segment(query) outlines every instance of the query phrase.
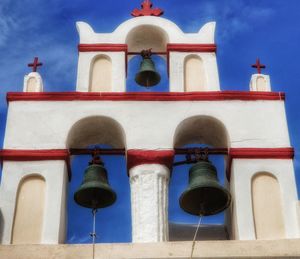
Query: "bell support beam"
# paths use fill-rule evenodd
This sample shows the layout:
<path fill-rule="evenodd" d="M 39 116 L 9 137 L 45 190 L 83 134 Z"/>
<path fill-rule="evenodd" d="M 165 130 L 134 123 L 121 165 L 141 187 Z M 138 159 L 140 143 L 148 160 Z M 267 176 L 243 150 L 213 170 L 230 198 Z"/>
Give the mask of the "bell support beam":
<path fill-rule="evenodd" d="M 168 241 L 168 186 L 170 174 L 170 169 L 168 168 L 172 166 L 174 155 L 174 150 L 157 151 L 147 150 L 129 150 L 127 153 L 127 162 L 129 171 L 131 192 L 132 227 L 132 240 L 134 243 L 147 242 L 161 242 Z"/>

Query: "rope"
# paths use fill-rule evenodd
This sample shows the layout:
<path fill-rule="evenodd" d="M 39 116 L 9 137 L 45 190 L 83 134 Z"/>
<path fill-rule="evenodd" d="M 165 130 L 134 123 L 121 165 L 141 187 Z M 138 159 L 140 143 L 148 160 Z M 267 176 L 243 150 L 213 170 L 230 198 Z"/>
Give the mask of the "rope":
<path fill-rule="evenodd" d="M 191 253 L 189 259 L 192 259 L 194 251 L 196 240 L 197 235 L 199 230 L 199 228 L 201 224 L 203 216 L 200 214 L 199 215 L 199 219 L 198 223 L 194 236 L 192 246 Z"/>
<path fill-rule="evenodd" d="M 93 248 L 92 259 L 96 258 L 95 257 L 95 247 L 96 231 L 96 217 L 97 209 L 93 209 L 92 211 L 93 217 L 93 231 L 90 235 L 92 238 L 93 247 L 92 250 Z"/>

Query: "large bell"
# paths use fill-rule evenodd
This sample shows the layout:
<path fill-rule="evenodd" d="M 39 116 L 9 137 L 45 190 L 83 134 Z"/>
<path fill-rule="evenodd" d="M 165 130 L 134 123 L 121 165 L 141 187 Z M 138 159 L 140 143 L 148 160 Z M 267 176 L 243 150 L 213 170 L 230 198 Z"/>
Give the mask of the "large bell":
<path fill-rule="evenodd" d="M 136 75 L 135 79 L 136 83 L 142 86 L 149 87 L 156 85 L 160 82 L 161 78 L 160 74 L 156 72 L 155 65 L 151 58 L 151 50 L 143 50 L 141 54 L 143 58 L 143 59 L 140 66 L 140 70 Z"/>
<path fill-rule="evenodd" d="M 180 206 L 183 210 L 191 214 L 196 215 L 200 215 L 204 216 L 213 215 L 223 211 L 230 205 L 231 199 L 231 195 L 224 187 L 219 184 L 217 176 L 217 172 L 215 166 L 211 162 L 207 161 L 199 161 L 189 169 L 189 185 L 187 189 L 183 192 L 179 200 Z"/>
<path fill-rule="evenodd" d="M 116 194 L 109 185 L 107 176 L 107 172 L 103 164 L 99 158 L 94 159 L 90 164 L 85 171 L 84 175 L 84 179 L 79 189 L 75 192 L 74 197 L 75 202 L 81 206 L 94 209 L 103 208 L 111 205 L 115 202 L 116 198 Z"/>

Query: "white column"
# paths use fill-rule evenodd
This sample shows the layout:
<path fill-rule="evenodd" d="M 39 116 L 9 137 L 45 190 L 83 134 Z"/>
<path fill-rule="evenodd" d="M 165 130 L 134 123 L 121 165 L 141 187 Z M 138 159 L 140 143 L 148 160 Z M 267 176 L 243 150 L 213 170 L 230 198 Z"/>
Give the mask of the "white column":
<path fill-rule="evenodd" d="M 166 166 L 158 164 L 142 164 L 134 167 L 130 169 L 131 200 L 132 222 L 132 242 L 162 242 L 168 240 L 168 187 L 170 171 Z"/>

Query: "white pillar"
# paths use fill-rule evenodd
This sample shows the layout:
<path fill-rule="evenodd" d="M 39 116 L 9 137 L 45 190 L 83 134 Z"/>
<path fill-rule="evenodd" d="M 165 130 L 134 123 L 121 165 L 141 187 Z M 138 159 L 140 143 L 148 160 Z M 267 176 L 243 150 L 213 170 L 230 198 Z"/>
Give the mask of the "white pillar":
<path fill-rule="evenodd" d="M 130 176 L 131 194 L 132 227 L 132 242 L 162 242 L 168 240 L 168 187 L 170 171 L 165 165 L 157 164 L 143 164 L 131 168 L 129 172 Z"/>

